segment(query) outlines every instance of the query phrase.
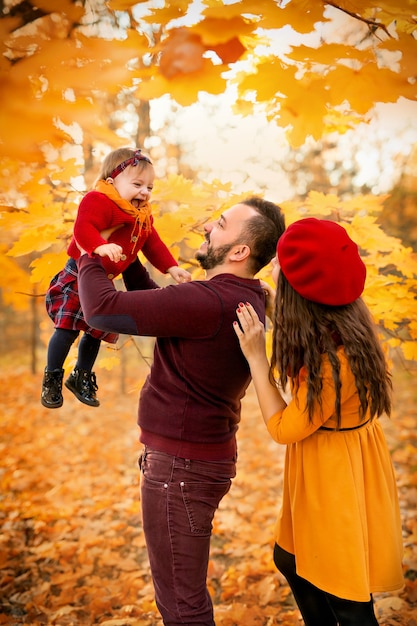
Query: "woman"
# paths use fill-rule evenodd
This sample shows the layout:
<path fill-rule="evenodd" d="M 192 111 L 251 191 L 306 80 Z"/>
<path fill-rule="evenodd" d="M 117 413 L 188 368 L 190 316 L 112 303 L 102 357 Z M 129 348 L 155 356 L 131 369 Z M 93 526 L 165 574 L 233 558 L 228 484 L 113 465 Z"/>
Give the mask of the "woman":
<path fill-rule="evenodd" d="M 239 305 L 234 327 L 244 354 L 248 361 L 262 414 L 270 434 L 277 442 L 287 444 L 282 505 L 276 528 L 274 558 L 276 566 L 286 578 L 307 626 L 373 626 L 377 623 L 371 593 L 389 591 L 403 587 L 401 523 L 395 479 L 387 444 L 378 417 L 391 411 L 391 378 L 369 311 L 361 298 L 367 272 L 355 245 L 342 226 L 330 221 L 306 218 L 291 225 L 277 243 L 277 261 L 273 274 L 277 287 L 273 325 L 272 359 L 270 365 L 266 355 L 264 329 L 250 303 Z M 292 398 L 287 405 L 278 389 L 291 389 Z"/>

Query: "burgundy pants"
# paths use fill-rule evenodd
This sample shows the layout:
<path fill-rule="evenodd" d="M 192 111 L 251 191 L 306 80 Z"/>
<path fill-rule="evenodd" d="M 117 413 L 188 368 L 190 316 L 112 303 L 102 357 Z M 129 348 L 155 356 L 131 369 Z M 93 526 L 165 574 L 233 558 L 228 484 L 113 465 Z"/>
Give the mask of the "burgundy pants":
<path fill-rule="evenodd" d="M 220 502 L 231 486 L 231 480 L 235 475 L 235 460 L 214 462 L 187 460 L 146 448 L 140 460 L 141 470 L 141 499 L 144 530 L 157 604 L 165 626 L 189 625 L 198 626 L 214 626 L 213 605 L 206 584 L 213 516 Z"/>

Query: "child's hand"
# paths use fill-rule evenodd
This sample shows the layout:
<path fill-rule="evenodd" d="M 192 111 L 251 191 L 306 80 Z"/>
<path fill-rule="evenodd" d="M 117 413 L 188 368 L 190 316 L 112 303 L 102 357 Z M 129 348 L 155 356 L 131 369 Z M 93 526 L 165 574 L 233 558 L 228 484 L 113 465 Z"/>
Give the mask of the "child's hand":
<path fill-rule="evenodd" d="M 177 283 L 182 283 L 191 281 L 191 274 L 187 271 L 177 266 L 170 267 L 167 271 L 171 276 Z"/>
<path fill-rule="evenodd" d="M 117 244 L 113 243 L 106 243 L 108 244 L 103 244 L 97 247 L 94 251 L 94 253 L 102 257 L 108 256 L 111 261 L 116 263 L 121 260 L 125 260 L 126 256 L 123 253 L 122 247 Z"/>

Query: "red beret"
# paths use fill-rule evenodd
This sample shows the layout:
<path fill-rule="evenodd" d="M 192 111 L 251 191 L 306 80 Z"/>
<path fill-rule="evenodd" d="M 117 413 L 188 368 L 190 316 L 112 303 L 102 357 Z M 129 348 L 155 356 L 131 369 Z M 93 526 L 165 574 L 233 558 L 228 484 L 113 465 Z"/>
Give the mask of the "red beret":
<path fill-rule="evenodd" d="M 349 304 L 358 298 L 363 292 L 366 275 L 366 268 L 359 255 L 357 244 L 351 240 L 346 231 L 342 226 L 334 222 L 315 218 L 304 218 L 290 225 L 278 241 L 277 254 L 281 270 L 289 283 L 297 293 L 308 300 L 323 304 L 337 306 Z"/>

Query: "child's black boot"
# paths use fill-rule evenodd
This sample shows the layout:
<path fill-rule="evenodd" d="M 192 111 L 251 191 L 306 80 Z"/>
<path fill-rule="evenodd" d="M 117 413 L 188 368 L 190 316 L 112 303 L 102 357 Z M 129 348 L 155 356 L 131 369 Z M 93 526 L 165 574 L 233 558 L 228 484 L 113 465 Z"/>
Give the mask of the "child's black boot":
<path fill-rule="evenodd" d="M 81 369 L 76 366 L 65 382 L 65 386 L 74 394 L 79 401 L 90 406 L 97 407 L 100 405 L 99 401 L 96 397 L 96 392 L 98 389 L 95 373 Z"/>
<path fill-rule="evenodd" d="M 49 370 L 45 368 L 42 384 L 41 401 L 42 405 L 47 408 L 57 408 L 61 407 L 63 403 L 62 388 L 64 370 L 62 369 Z"/>

